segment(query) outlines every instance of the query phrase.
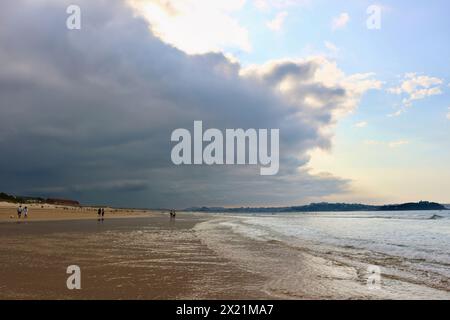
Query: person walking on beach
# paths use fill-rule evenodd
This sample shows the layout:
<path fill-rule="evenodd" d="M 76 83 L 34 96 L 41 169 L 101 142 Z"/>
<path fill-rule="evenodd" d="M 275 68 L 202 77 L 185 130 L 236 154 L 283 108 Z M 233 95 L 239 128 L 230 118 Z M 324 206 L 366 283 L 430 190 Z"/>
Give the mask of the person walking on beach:
<path fill-rule="evenodd" d="M 98 217 L 102 216 L 101 215 L 101 208 L 99 208 L 97 214 L 98 212 Z"/>
<path fill-rule="evenodd" d="M 24 218 L 27 218 L 28 214 L 28 209 L 25 205 L 25 208 L 23 210 Z"/>
<path fill-rule="evenodd" d="M 18 208 L 17 207 L 17 211 L 18 219 L 22 218 L 21 217 L 22 211 L 22 207 L 20 204 Z"/>
<path fill-rule="evenodd" d="M 101 215 L 103 219 L 105 212 L 104 208 L 103 207 L 101 210 Z"/>

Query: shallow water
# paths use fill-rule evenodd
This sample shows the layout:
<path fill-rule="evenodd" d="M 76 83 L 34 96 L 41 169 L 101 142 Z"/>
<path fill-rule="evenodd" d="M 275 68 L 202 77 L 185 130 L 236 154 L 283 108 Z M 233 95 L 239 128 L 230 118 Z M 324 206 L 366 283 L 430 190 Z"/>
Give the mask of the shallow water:
<path fill-rule="evenodd" d="M 211 248 L 246 265 L 248 269 L 272 277 L 272 281 L 266 290 L 276 293 L 282 293 L 286 295 L 316 298 L 328 296 L 332 298 L 399 298 L 450 299 L 450 211 L 409 211 L 407 212 L 391 212 L 305 213 L 250 215 L 217 215 L 217 219 L 203 223 L 196 228 Z M 381 280 L 375 290 L 367 285 L 369 266 L 377 266 L 381 272 Z M 246 241 L 257 243 L 260 250 L 253 264 L 251 258 L 252 245 L 245 245 Z"/>

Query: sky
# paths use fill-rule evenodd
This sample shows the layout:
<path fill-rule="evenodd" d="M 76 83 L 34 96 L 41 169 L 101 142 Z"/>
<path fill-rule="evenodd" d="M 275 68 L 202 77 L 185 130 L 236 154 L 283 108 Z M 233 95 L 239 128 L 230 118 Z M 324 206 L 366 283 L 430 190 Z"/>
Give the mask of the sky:
<path fill-rule="evenodd" d="M 450 59 L 448 1 L 431 0 L 427 2 L 349 0 L 345 1 L 305 0 L 71 0 L 5 0 L 0 6 L 0 191 L 17 194 L 76 199 L 87 204 L 101 204 L 127 207 L 180 208 L 191 206 L 269 206 L 294 205 L 320 201 L 361 202 L 375 204 L 425 200 L 450 203 Z M 177 128 L 192 128 L 194 120 L 201 120 L 209 128 L 280 128 L 280 172 L 275 176 L 260 176 L 256 166 L 175 166 L 170 159 L 170 133 Z M 67 29 L 67 6 L 79 5 L 81 29 Z"/>

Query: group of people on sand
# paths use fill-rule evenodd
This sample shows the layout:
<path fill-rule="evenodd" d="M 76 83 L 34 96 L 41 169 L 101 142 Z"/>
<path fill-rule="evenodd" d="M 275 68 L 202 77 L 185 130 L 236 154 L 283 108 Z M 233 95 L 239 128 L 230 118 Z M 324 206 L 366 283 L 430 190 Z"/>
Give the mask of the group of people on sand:
<path fill-rule="evenodd" d="M 19 205 L 19 208 L 18 206 L 17 211 L 18 219 L 20 219 L 23 213 L 23 217 L 26 218 L 28 217 L 28 210 L 27 206 L 26 206 L 22 208 L 22 205 Z"/>
<path fill-rule="evenodd" d="M 101 218 L 99 217 L 103 218 L 105 214 L 105 212 L 104 208 L 98 208 L 97 214 L 98 212 L 98 217 Z"/>
<path fill-rule="evenodd" d="M 170 213 L 170 217 L 171 219 L 176 217 L 176 213 L 175 210 L 170 210 L 169 215 Z"/>

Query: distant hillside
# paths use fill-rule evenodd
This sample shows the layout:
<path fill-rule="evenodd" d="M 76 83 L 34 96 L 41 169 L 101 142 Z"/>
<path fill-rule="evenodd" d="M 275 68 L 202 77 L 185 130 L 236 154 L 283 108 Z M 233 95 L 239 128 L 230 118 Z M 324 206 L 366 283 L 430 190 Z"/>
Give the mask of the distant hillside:
<path fill-rule="evenodd" d="M 5 193 L 1 192 L 0 195 L 0 201 L 9 202 L 17 202 L 17 198 L 14 196 L 9 195 Z"/>
<path fill-rule="evenodd" d="M 425 210 L 447 210 L 447 208 L 440 204 L 432 202 L 422 201 L 415 203 L 410 203 L 376 206 L 372 205 L 339 203 L 313 203 L 308 205 L 285 207 L 247 207 L 233 208 L 213 207 L 196 207 L 185 209 L 185 211 L 208 212 L 239 213 L 276 213 L 299 212 L 338 212 L 361 211 L 402 211 Z"/>
<path fill-rule="evenodd" d="M 75 206 L 79 206 L 80 204 L 78 201 L 65 199 L 56 199 L 37 197 L 21 196 L 17 196 L 11 195 L 1 192 L 0 195 L 0 201 L 15 203 L 32 203 L 53 204 L 60 205 Z"/>
<path fill-rule="evenodd" d="M 44 202 L 44 199 L 40 198 L 29 197 L 19 196 L 10 195 L 2 192 L 0 194 L 0 201 L 16 203 L 22 203 L 35 202 L 33 203 L 40 202 Z"/>
<path fill-rule="evenodd" d="M 422 201 L 418 203 L 407 203 L 395 205 L 385 205 L 378 208 L 379 211 L 399 211 L 420 210 L 446 210 L 448 209 L 444 206 L 440 204 L 431 202 Z"/>

